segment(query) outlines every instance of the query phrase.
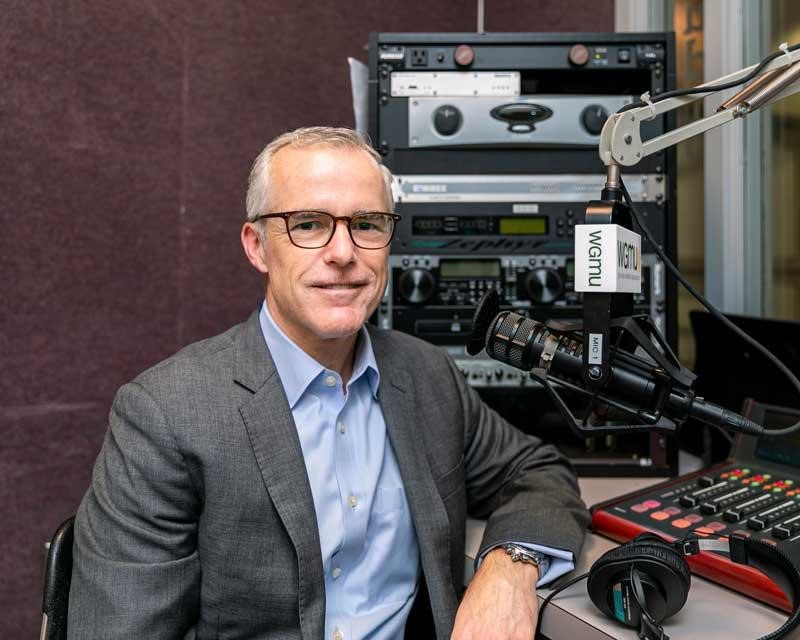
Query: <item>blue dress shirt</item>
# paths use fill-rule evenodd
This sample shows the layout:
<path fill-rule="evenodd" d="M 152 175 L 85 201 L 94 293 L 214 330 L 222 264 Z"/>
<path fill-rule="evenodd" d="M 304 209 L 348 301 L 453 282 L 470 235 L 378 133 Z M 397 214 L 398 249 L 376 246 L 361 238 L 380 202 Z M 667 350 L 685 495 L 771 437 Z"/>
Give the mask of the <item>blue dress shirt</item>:
<path fill-rule="evenodd" d="M 326 594 L 325 638 L 330 640 L 393 639 L 403 638 L 405 625 L 416 594 L 421 565 L 418 545 L 398 465 L 388 437 L 382 412 L 377 398 L 380 376 L 366 328 L 360 331 L 352 374 L 344 390 L 339 373 L 325 368 L 294 343 L 273 321 L 265 301 L 260 314 L 261 329 L 284 389 L 298 433 L 312 494 L 320 538 Z M 574 568 L 571 552 L 533 545 L 524 545 L 549 555 L 549 567 L 541 567 L 539 585 L 550 581 Z"/>

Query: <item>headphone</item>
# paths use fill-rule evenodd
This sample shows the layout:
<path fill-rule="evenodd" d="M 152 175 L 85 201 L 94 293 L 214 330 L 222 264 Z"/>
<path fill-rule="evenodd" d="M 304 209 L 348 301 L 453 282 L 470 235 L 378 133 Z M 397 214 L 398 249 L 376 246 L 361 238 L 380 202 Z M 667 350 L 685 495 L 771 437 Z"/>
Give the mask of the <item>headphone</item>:
<path fill-rule="evenodd" d="M 762 541 L 734 534 L 725 539 L 713 539 L 701 538 L 694 534 L 673 542 L 652 533 L 642 533 L 632 541 L 610 550 L 595 561 L 588 574 L 587 589 L 592 602 L 606 615 L 628 626 L 638 629 L 641 640 L 669 640 L 659 623 L 681 609 L 687 600 L 691 579 L 691 573 L 686 557 L 705 551 L 719 551 L 729 554 L 732 562 L 751 566 L 765 574 L 776 583 L 792 604 L 792 612 L 787 621 L 778 629 L 764 636 L 759 640 L 776 640 L 785 636 L 800 625 L 800 614 L 798 598 L 800 591 L 800 571 L 780 549 Z"/>

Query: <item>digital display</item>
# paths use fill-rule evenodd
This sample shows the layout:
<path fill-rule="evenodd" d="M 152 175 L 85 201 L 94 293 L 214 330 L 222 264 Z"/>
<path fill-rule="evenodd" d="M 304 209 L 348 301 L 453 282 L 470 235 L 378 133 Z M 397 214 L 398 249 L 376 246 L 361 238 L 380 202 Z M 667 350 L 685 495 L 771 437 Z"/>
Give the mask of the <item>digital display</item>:
<path fill-rule="evenodd" d="M 441 260 L 439 266 L 439 275 L 443 278 L 499 278 L 501 271 L 500 260 Z"/>
<path fill-rule="evenodd" d="M 411 221 L 414 235 L 483 235 L 492 234 L 492 220 L 487 216 L 478 217 L 450 216 L 414 216 Z"/>
<path fill-rule="evenodd" d="M 574 266 L 574 259 L 568 259 L 566 262 L 566 275 L 568 279 L 573 279 L 575 271 Z"/>
<path fill-rule="evenodd" d="M 547 234 L 548 221 L 547 217 L 503 217 L 499 218 L 499 235 L 543 235 Z"/>
<path fill-rule="evenodd" d="M 800 468 L 800 432 L 782 436 L 760 436 L 757 441 L 755 456 L 760 459 Z M 783 414 L 767 411 L 762 422 L 769 428 L 774 429 L 791 425 L 797 421 L 799 416 Z"/>

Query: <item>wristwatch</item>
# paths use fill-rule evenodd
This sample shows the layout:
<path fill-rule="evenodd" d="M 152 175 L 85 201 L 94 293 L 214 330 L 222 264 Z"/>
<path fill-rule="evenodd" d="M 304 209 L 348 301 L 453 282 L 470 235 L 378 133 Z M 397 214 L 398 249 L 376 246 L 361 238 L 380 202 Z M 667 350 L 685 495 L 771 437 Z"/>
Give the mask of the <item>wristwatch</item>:
<path fill-rule="evenodd" d="M 549 567 L 550 561 L 549 557 L 540 552 L 528 549 L 515 544 L 507 544 L 502 546 L 513 562 L 522 562 L 534 565 L 539 569 L 540 578 L 546 572 Z"/>

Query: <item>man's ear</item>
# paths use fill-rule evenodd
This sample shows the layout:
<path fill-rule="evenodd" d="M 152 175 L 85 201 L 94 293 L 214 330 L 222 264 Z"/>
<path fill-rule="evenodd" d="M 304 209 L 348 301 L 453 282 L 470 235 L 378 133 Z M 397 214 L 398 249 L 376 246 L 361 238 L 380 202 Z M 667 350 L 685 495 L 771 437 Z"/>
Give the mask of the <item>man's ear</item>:
<path fill-rule="evenodd" d="M 250 263 L 260 272 L 264 274 L 268 274 L 268 269 L 264 259 L 265 253 L 265 248 L 262 236 L 254 223 L 246 222 L 243 226 L 241 232 L 241 240 L 244 251 Z"/>

